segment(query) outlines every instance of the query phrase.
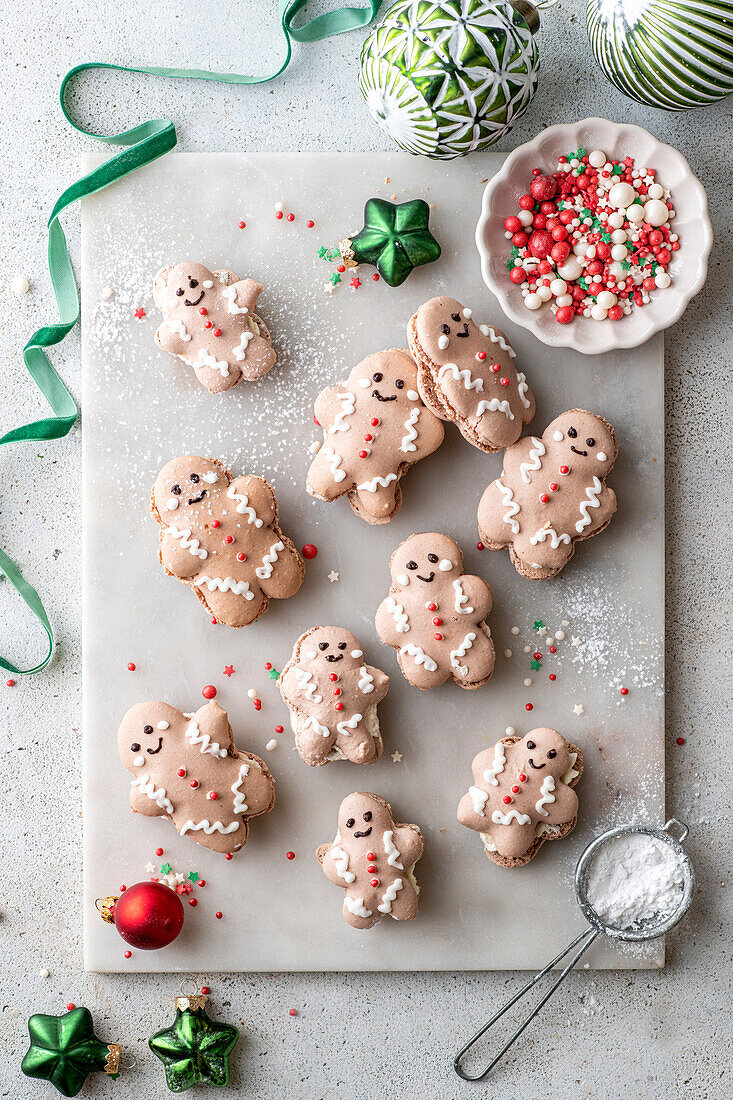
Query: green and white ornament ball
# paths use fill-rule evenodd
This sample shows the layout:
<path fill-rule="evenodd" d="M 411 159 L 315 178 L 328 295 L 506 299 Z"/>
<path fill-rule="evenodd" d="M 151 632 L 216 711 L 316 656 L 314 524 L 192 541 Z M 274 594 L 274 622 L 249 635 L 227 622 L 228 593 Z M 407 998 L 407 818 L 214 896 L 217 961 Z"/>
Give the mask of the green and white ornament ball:
<path fill-rule="evenodd" d="M 527 108 L 536 90 L 539 55 L 534 35 L 540 24 L 535 5 L 523 0 L 414 0 L 397 0 L 365 41 L 361 54 L 360 88 L 371 113 L 399 147 L 411 153 L 447 160 L 490 146 L 505 135 Z"/>
<path fill-rule="evenodd" d="M 713 103 L 733 92 L 733 4 L 728 0 L 588 0 L 586 17 L 589 41 L 597 62 L 607 77 L 622 93 L 646 105 L 670 111 L 682 111 Z"/>

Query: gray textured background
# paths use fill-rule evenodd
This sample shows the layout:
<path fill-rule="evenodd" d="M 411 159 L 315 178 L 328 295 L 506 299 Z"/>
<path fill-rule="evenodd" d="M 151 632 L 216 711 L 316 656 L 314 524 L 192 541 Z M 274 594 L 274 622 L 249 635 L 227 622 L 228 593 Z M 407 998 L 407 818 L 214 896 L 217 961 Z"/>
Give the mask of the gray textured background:
<path fill-rule="evenodd" d="M 727 762 L 730 642 L 725 626 L 730 572 L 728 537 L 730 441 L 729 369 L 731 102 L 680 117 L 649 111 L 622 98 L 593 66 L 585 36 L 581 3 L 567 3 L 547 14 L 539 42 L 544 62 L 535 102 L 501 148 L 510 149 L 545 125 L 594 114 L 642 124 L 683 151 L 708 190 L 716 239 L 707 287 L 667 338 L 668 809 L 692 825 L 691 849 L 699 888 L 689 919 L 669 940 L 667 968 L 661 973 L 577 974 L 567 981 L 564 1002 L 548 1009 L 490 1085 L 463 1086 L 451 1071 L 448 1055 L 485 1011 L 518 985 L 517 975 L 220 976 L 213 981 L 213 1011 L 243 1031 L 229 1096 L 323 1098 L 510 1096 L 515 1100 L 563 1094 L 570 1100 L 680 1097 L 713 1100 L 731 1095 L 726 903 L 731 788 Z M 44 596 L 60 641 L 55 660 L 45 674 L 2 690 L 0 741 L 5 802 L 0 889 L 0 1096 L 18 1099 L 56 1094 L 20 1077 L 17 1067 L 25 1045 L 25 1019 L 34 1010 L 60 1012 L 68 999 L 91 1007 L 104 1038 L 121 1038 L 141 1064 L 113 1086 L 98 1079 L 81 1094 L 155 1100 L 169 1095 L 142 1041 L 169 1018 L 175 979 L 84 976 L 81 961 L 80 864 L 79 431 L 63 441 L 2 449 L 2 544 Z M 0 203 L 3 429 L 46 412 L 25 373 L 19 351 L 32 329 L 55 318 L 45 260 L 45 220 L 57 193 L 77 176 L 78 156 L 91 145 L 67 128 L 56 104 L 59 79 L 72 64 L 89 59 L 240 70 L 281 50 L 273 2 L 120 3 L 54 4 L 27 0 L 5 9 L 0 30 L 5 65 Z M 170 115 L 176 122 L 182 147 L 193 150 L 321 147 L 360 150 L 386 147 L 355 86 L 356 60 L 363 34 L 296 49 L 296 60 L 279 82 L 250 90 L 112 74 L 80 81 L 77 102 L 80 119 L 91 127 L 105 118 L 116 131 L 150 116 Z M 37 658 L 41 646 L 31 620 L 5 584 L 0 584 L 0 650 L 22 662 Z M 53 359 L 78 396 L 79 343 L 75 333 Z M 26 274 L 33 293 L 17 300 L 4 283 L 14 273 Z M 72 249 L 78 255 L 78 214 L 66 218 Z"/>

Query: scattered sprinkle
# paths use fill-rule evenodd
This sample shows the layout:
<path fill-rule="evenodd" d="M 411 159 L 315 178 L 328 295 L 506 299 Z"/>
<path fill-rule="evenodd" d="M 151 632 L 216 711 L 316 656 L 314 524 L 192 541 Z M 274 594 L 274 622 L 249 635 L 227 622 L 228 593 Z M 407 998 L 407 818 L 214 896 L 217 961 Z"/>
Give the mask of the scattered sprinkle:
<path fill-rule="evenodd" d="M 146 312 L 142 307 L 138 307 L 134 312 L 135 318 L 139 320 L 146 316 Z"/>
<path fill-rule="evenodd" d="M 681 737 L 677 737 L 676 740 L 676 744 L 679 745 L 683 745 L 685 742 L 685 738 Z"/>
<path fill-rule="evenodd" d="M 302 548 L 302 555 L 305 559 L 309 560 L 313 559 L 317 556 L 318 552 L 317 547 L 313 544 L 305 544 Z"/>
<path fill-rule="evenodd" d="M 11 678 L 6 681 L 6 686 L 11 688 L 15 686 L 15 680 Z"/>
<path fill-rule="evenodd" d="M 210 994 L 210 989 L 207 985 L 202 985 L 200 993 L 205 996 Z"/>
<path fill-rule="evenodd" d="M 131 958 L 132 954 L 132 952 L 128 950 L 127 949 L 124 953 L 124 957 L 127 959 Z"/>
<path fill-rule="evenodd" d="M 623 697 L 628 695 L 628 691 L 629 689 L 625 687 L 621 687 L 620 689 L 620 693 Z"/>
<path fill-rule="evenodd" d="M 511 629 L 511 634 L 515 636 L 517 636 L 520 632 L 520 630 L 518 626 L 513 626 Z"/>
<path fill-rule="evenodd" d="M 509 737 L 516 735 L 516 729 L 512 726 L 507 726 L 505 730 L 505 735 Z"/>
<path fill-rule="evenodd" d="M 295 859 L 295 853 L 292 851 L 288 851 L 286 854 L 286 858 L 291 861 Z"/>
<path fill-rule="evenodd" d="M 267 751 L 274 751 L 278 747 L 279 743 L 276 738 L 272 738 L 267 742 L 265 747 Z"/>
<path fill-rule="evenodd" d="M 277 669 L 272 666 L 269 670 L 268 676 L 270 680 L 277 680 L 279 676 L 279 673 Z"/>
<path fill-rule="evenodd" d="M 393 763 L 397 763 L 401 762 L 403 758 L 403 754 L 396 750 L 396 751 L 391 754 L 391 758 Z"/>
<path fill-rule="evenodd" d="M 529 711 L 533 710 L 533 704 L 531 703 L 527 703 L 526 705 L 525 703 L 525 708 L 528 712 Z"/>
<path fill-rule="evenodd" d="M 576 716 L 580 716 L 585 713 L 583 704 L 577 704 L 573 706 L 573 711 Z"/>
<path fill-rule="evenodd" d="M 297 1010 L 293 1008 L 292 1007 L 289 1011 L 289 1015 L 292 1017 L 296 1017 L 298 1014 Z"/>
<path fill-rule="evenodd" d="M 127 666 L 127 670 L 132 672 L 136 670 L 136 666 L 134 662 L 129 662 Z"/>
<path fill-rule="evenodd" d="M 235 671 L 234 666 L 230 665 L 226 665 L 222 673 L 229 678 Z"/>
<path fill-rule="evenodd" d="M 30 286 L 28 279 L 22 275 L 17 275 L 11 280 L 10 287 L 13 293 L 20 296 L 28 293 Z"/>
<path fill-rule="evenodd" d="M 214 699 L 217 694 L 217 689 L 212 685 L 206 685 L 202 690 L 202 696 L 208 700 Z"/>
<path fill-rule="evenodd" d="M 309 228 L 313 228 L 315 223 L 312 219 L 308 219 L 306 222 L 306 227 Z"/>
<path fill-rule="evenodd" d="M 507 658 L 511 658 L 513 654 L 513 651 L 509 648 L 508 648 L 504 650 L 504 656 Z"/>
<path fill-rule="evenodd" d="M 193 898 L 189 898 L 188 901 L 189 906 L 193 907 L 194 908 L 197 906 L 198 902 L 196 898 L 195 897 Z"/>
<path fill-rule="evenodd" d="M 253 699 L 256 697 L 256 693 L 255 689 L 251 688 L 247 690 L 247 694 L 248 698 Z"/>
<path fill-rule="evenodd" d="M 328 580 L 333 583 L 339 580 L 340 574 L 332 569 L 328 575 Z"/>
<path fill-rule="evenodd" d="M 527 687 L 532 686 L 533 682 L 531 678 L 527 677 L 523 681 L 524 686 Z"/>
<path fill-rule="evenodd" d="M 241 230 L 242 229 L 246 228 L 246 222 L 242 220 L 238 221 L 238 226 Z"/>
<path fill-rule="evenodd" d="M 50 973 L 48 969 L 44 968 L 42 969 L 41 969 L 39 973 L 40 977 L 45 979 L 49 977 Z"/>
<path fill-rule="evenodd" d="M 216 919 L 220 920 L 223 916 L 223 914 L 221 911 L 217 911 L 215 914 Z"/>

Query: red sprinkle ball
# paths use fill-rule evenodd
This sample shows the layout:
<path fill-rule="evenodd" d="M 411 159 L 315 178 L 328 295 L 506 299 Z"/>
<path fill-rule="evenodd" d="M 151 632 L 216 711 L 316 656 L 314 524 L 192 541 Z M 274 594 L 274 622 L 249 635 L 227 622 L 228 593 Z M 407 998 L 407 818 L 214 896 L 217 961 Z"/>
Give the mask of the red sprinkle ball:
<path fill-rule="evenodd" d="M 293 851 L 289 851 L 285 854 L 287 859 L 292 861 L 295 857 L 295 853 Z"/>
<path fill-rule="evenodd" d="M 69 1012 L 74 1010 L 76 1006 L 73 1002 L 68 1002 L 70 1003 L 67 1003 L 66 1007 Z"/>
<path fill-rule="evenodd" d="M 309 560 L 313 559 L 317 556 L 318 552 L 318 548 L 313 544 L 305 544 L 302 548 L 302 555 L 305 559 Z"/>
<path fill-rule="evenodd" d="M 525 708 L 528 712 L 533 710 L 533 704 L 529 703 L 525 704 Z"/>
<path fill-rule="evenodd" d="M 223 914 L 221 911 L 217 911 L 215 914 L 216 919 L 220 920 L 223 916 Z"/>
<path fill-rule="evenodd" d="M 295 219 L 295 215 L 292 213 L 288 213 L 287 216 L 287 221 L 292 223 Z"/>
<path fill-rule="evenodd" d="M 207 985 L 203 985 L 200 991 L 202 995 L 209 995 L 210 993 L 210 989 Z"/>
<path fill-rule="evenodd" d="M 284 729 L 282 725 L 277 725 L 274 727 L 275 733 L 280 734 L 284 733 Z"/>
<path fill-rule="evenodd" d="M 307 228 L 313 228 L 315 223 L 312 219 L 307 219 L 306 224 Z"/>
<path fill-rule="evenodd" d="M 164 849 L 158 847 L 155 851 L 156 856 L 161 857 L 164 853 Z"/>
<path fill-rule="evenodd" d="M 197 907 L 198 902 L 196 898 L 189 898 L 188 901 L 189 906 L 193 907 Z"/>
<path fill-rule="evenodd" d="M 127 959 L 131 958 L 132 952 L 128 950 L 124 952 L 124 957 Z"/>
<path fill-rule="evenodd" d="M 683 745 L 685 742 L 685 738 L 681 737 L 677 737 L 676 740 L 676 744 L 679 745 Z"/>
<path fill-rule="evenodd" d="M 215 698 L 217 694 L 217 689 L 212 685 L 205 685 L 202 690 L 202 696 L 207 699 L 210 700 Z"/>
<path fill-rule="evenodd" d="M 298 1014 L 297 1010 L 293 1008 L 292 1007 L 289 1011 L 289 1015 L 292 1017 L 296 1017 Z"/>
<path fill-rule="evenodd" d="M 535 166 L 529 188 L 518 200 L 519 212 L 504 219 L 505 236 L 512 246 L 507 266 L 510 282 L 520 287 L 525 306 L 532 311 L 549 302 L 558 323 L 569 324 L 577 317 L 617 321 L 650 302 L 652 293 L 668 287 L 672 281 L 667 269 L 680 244 L 670 225 L 676 214 L 670 193 L 656 181 L 654 168 L 635 168 L 634 158 L 611 159 L 601 150 L 580 150 L 559 157 L 555 171 L 550 174 Z"/>
<path fill-rule="evenodd" d="M 233 860 L 233 854 L 231 853 L 225 853 L 225 859 L 229 861 Z"/>
<path fill-rule="evenodd" d="M 549 680 L 554 682 L 556 679 L 556 675 L 554 674 L 549 674 Z"/>
<path fill-rule="evenodd" d="M 480 540 L 477 544 L 477 550 L 482 551 L 485 549 L 484 545 Z"/>
<path fill-rule="evenodd" d="M 5 682 L 7 687 L 11 687 L 15 686 L 15 680 L 13 679 L 9 679 Z"/>
<path fill-rule="evenodd" d="M 241 230 L 242 229 L 246 228 L 246 222 L 242 220 L 238 221 L 238 226 Z"/>
<path fill-rule="evenodd" d="M 620 693 L 623 697 L 624 696 L 628 695 L 628 688 L 624 687 L 620 687 Z"/>
<path fill-rule="evenodd" d="M 136 666 L 134 662 L 129 662 L 127 666 L 128 671 L 132 671 L 131 672 L 136 670 Z"/>
<path fill-rule="evenodd" d="M 254 708 L 258 711 L 261 710 L 262 705 L 262 701 L 258 698 L 254 698 L 256 699 L 253 699 L 253 704 Z"/>

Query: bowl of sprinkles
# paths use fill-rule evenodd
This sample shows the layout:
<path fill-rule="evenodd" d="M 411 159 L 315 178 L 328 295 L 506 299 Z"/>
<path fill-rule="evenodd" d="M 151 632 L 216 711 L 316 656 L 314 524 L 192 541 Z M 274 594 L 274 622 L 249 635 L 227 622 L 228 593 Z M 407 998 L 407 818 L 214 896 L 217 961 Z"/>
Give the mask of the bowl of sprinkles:
<path fill-rule="evenodd" d="M 486 186 L 476 236 L 484 281 L 511 320 L 533 332 L 544 343 L 592 354 L 637 346 L 676 322 L 705 281 L 712 238 L 705 191 L 682 154 L 639 127 L 591 118 L 578 123 L 548 127 L 536 139 L 517 148 Z"/>

